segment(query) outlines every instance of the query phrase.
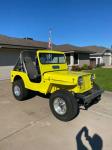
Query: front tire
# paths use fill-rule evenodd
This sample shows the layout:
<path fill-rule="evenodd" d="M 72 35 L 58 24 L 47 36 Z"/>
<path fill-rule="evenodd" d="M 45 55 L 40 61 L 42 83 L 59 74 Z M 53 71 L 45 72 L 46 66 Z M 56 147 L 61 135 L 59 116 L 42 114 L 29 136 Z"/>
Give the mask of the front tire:
<path fill-rule="evenodd" d="M 28 95 L 28 89 L 25 88 L 24 83 L 22 80 L 23 79 L 19 79 L 19 80 L 14 81 L 12 87 L 12 91 L 15 98 L 20 101 L 26 100 Z"/>
<path fill-rule="evenodd" d="M 51 110 L 55 117 L 62 121 L 69 121 L 76 117 L 78 113 L 79 107 L 78 109 L 78 104 L 76 99 L 72 94 L 71 92 L 64 90 L 61 90 L 57 91 L 52 94 L 51 95 L 49 103 Z"/>
<path fill-rule="evenodd" d="M 95 83 L 94 82 L 93 89 L 96 90 L 100 90 L 100 87 Z M 99 96 L 95 98 L 96 102 L 100 101 L 101 99 L 101 95 L 99 95 Z"/>

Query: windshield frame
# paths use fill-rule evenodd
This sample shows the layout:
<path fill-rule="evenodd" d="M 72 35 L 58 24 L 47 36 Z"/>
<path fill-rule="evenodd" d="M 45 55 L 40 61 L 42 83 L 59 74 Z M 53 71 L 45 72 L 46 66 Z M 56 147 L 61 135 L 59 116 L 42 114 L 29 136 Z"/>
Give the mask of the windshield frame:
<path fill-rule="evenodd" d="M 59 64 L 59 65 L 62 64 L 66 64 L 66 58 L 64 54 L 58 53 L 48 53 L 42 52 L 40 53 L 39 53 L 39 60 L 41 64 L 46 65 Z M 42 61 L 40 57 L 42 56 L 40 56 L 41 54 L 45 54 L 46 55 L 50 54 L 55 55 L 63 56 L 64 60 L 65 61 L 61 63 L 60 64 L 59 59 L 58 57 L 58 62 L 54 63 L 55 62 L 51 63 L 53 62 L 44 62 L 46 63 L 42 62 Z"/>

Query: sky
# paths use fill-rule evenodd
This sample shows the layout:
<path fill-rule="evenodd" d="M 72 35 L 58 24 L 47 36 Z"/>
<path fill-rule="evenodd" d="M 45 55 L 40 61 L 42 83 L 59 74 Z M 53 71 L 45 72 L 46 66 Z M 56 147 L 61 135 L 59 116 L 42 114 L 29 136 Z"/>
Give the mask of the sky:
<path fill-rule="evenodd" d="M 48 35 L 49 29 L 52 29 L 52 42 L 56 44 L 64 44 L 66 43 L 78 46 L 84 46 L 93 45 L 104 46 L 109 48 L 112 44 L 112 0 L 0 0 L 0 34 L 6 35 L 14 37 L 24 38 L 25 37 L 30 37 L 34 39 L 35 40 L 44 41 L 48 41 Z"/>

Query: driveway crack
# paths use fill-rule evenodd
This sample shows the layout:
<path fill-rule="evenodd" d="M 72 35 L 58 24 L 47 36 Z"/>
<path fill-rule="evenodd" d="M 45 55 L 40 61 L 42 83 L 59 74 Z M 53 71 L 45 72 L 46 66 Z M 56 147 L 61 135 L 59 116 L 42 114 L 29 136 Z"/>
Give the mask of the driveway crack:
<path fill-rule="evenodd" d="M 42 118 L 42 119 L 29 122 L 28 124 L 23 127 L 19 129 L 14 132 L 13 132 L 10 134 L 0 139 L 0 143 L 1 142 L 4 140 L 8 139 L 8 138 L 13 136 L 25 130 L 26 129 L 31 127 L 43 120 L 49 117 L 49 115 Z"/>

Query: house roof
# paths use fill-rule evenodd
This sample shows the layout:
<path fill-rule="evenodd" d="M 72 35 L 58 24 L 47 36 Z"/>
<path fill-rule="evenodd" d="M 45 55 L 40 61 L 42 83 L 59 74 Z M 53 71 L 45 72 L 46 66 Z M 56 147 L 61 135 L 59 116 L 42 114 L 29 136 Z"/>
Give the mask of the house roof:
<path fill-rule="evenodd" d="M 0 35 L 0 46 L 12 48 L 18 48 L 19 46 L 19 48 L 23 47 L 34 48 L 39 48 L 37 47 L 43 48 L 47 48 L 48 47 L 48 43 L 47 42 L 37 41 L 29 39 L 19 38 L 15 38 L 2 35 Z"/>
<path fill-rule="evenodd" d="M 86 47 L 82 47 L 85 48 L 93 52 L 95 52 L 90 54 L 92 56 L 101 56 L 105 54 L 103 53 L 112 53 L 112 50 L 104 47 L 92 46 L 88 46 Z"/>
<path fill-rule="evenodd" d="M 68 44 L 64 44 L 62 45 L 58 45 L 54 46 L 54 49 L 65 52 L 68 52 L 77 51 L 77 48 L 79 47 Z"/>
<path fill-rule="evenodd" d="M 85 51 L 86 50 L 92 53 L 102 53 L 108 48 L 96 46 L 86 46 L 84 47 L 80 47 L 80 49 Z"/>
<path fill-rule="evenodd" d="M 81 47 L 76 46 L 69 44 L 65 44 L 61 45 L 57 45 L 53 48 L 56 49 L 60 51 L 62 51 L 66 53 L 73 52 L 85 53 L 89 53 L 91 52 L 86 49 L 81 49 Z"/>
<path fill-rule="evenodd" d="M 48 47 L 48 42 L 38 41 L 33 40 L 30 38 L 19 38 L 9 37 L 4 35 L 0 35 L 0 46 L 6 48 L 17 48 L 32 49 L 47 49 Z M 79 47 L 72 45 L 68 44 L 58 45 L 53 44 L 53 49 L 56 50 L 62 51 L 67 53 L 68 52 L 75 52 L 73 51 L 80 52 L 85 52 L 85 53 L 89 51 L 85 49 L 84 50 Z"/>
<path fill-rule="evenodd" d="M 21 49 L 19 48 L 30 49 L 47 49 L 48 47 L 48 42 L 38 41 L 33 40 L 30 38 L 18 38 L 10 37 L 3 35 L 0 34 L 0 47 L 7 48 L 17 48 Z M 69 44 L 57 45 L 53 44 L 53 49 L 56 50 L 62 51 L 66 53 L 74 52 L 83 53 L 90 53 L 88 54 L 97 53 L 104 53 L 105 50 L 107 50 L 105 47 L 91 46 L 80 47 Z"/>

